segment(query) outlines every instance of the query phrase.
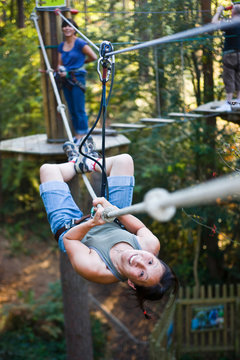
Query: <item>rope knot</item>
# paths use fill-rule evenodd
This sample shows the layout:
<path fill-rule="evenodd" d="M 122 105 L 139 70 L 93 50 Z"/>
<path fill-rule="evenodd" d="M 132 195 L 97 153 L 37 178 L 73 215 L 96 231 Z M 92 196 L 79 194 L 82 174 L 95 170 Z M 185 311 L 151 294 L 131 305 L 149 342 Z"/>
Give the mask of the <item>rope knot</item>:
<path fill-rule="evenodd" d="M 61 112 L 62 108 L 64 111 L 66 108 L 65 104 L 61 104 L 57 106 L 57 111 L 60 112 Z"/>
<path fill-rule="evenodd" d="M 104 208 L 104 210 L 102 214 L 102 217 L 104 221 L 108 222 L 112 222 L 114 221 L 116 217 L 111 217 L 110 214 L 111 212 L 116 210 L 116 207 L 112 206 L 111 206 Z"/>

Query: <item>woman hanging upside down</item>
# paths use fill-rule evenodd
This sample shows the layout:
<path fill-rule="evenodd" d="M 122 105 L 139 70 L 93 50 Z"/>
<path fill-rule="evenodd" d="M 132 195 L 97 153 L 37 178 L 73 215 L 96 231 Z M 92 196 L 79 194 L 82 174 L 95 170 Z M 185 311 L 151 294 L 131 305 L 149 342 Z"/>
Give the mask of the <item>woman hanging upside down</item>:
<path fill-rule="evenodd" d="M 40 193 L 46 209 L 49 223 L 61 250 L 66 252 L 72 265 L 76 272 L 86 279 L 97 283 L 108 284 L 120 281 L 127 281 L 130 287 L 135 290 L 141 308 L 144 312 L 144 300 L 157 300 L 162 298 L 164 294 L 172 292 L 176 294 L 178 286 L 177 278 L 171 269 L 157 257 L 160 249 L 160 242 L 147 227 L 137 218 L 131 215 L 123 215 L 118 218 L 120 224 L 116 222 L 109 223 L 104 221 L 101 216 L 104 208 L 111 206 L 118 208 L 123 208 L 131 205 L 134 183 L 134 165 L 131 156 L 127 154 L 123 154 L 112 157 L 106 158 L 106 171 L 108 178 L 109 201 L 102 197 L 94 199 L 93 204 L 95 212 L 94 216 L 83 217 L 83 213 L 74 202 L 67 184 L 77 173 L 94 172 L 101 172 L 100 167 L 96 162 L 79 154 L 77 146 L 69 141 L 62 146 L 68 157 L 68 162 L 61 164 L 43 164 L 40 170 Z M 95 149 L 91 136 L 85 143 L 85 153 L 102 163 Z M 99 203 L 102 207 L 96 207 Z M 80 219 L 81 223 L 75 219 Z"/>

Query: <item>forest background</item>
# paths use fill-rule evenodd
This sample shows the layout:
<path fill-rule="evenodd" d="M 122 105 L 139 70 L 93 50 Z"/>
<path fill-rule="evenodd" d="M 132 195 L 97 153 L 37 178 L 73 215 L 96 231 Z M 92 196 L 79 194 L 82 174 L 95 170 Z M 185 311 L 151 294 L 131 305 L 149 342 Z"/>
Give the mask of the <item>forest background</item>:
<path fill-rule="evenodd" d="M 221 54 L 223 41 L 222 32 L 217 32 L 156 47 L 117 55 L 115 80 L 112 97 L 108 109 L 108 124 L 115 122 L 133 123 L 144 117 L 165 117 L 172 111 L 189 111 L 206 102 L 224 99 L 224 88 L 221 75 Z M 136 186 L 134 196 L 134 203 L 141 202 L 144 193 L 155 187 L 162 187 L 171 192 L 234 171 L 238 172 L 239 160 L 239 146 L 238 126 L 223 121 L 211 122 L 204 119 L 182 122 L 160 127 L 146 128 L 140 132 L 136 131 L 124 134 L 131 140 L 130 153 L 135 161 Z M 182 285 L 235 283 L 239 282 L 239 203 L 231 198 L 227 203 L 188 209 L 180 209 L 171 221 L 163 224 L 141 214 L 142 219 L 158 237 L 161 243 L 161 258 L 172 266 Z M 41 133 L 45 133 L 45 127 L 39 69 L 40 65 L 37 33 L 30 19 L 34 6 L 33 1 L 21 0 L 0 0 L 0 140 Z M 217 1 L 173 0 L 110 1 L 106 4 L 92 0 L 71 2 L 80 12 L 74 17 L 82 32 L 98 45 L 104 40 L 109 40 L 118 49 L 192 28 L 210 22 L 212 15 L 219 4 Z M 50 233 L 38 191 L 38 171 L 41 164 L 10 159 L 0 158 L 0 220 L 2 233 L 8 240 L 8 245 L 13 255 L 24 252 L 26 241 L 47 241 Z M 87 109 L 91 124 L 96 118 L 100 103 L 101 86 L 96 70 L 96 64 L 90 64 L 88 68 Z M 226 0 L 220 5 L 230 5 Z"/>

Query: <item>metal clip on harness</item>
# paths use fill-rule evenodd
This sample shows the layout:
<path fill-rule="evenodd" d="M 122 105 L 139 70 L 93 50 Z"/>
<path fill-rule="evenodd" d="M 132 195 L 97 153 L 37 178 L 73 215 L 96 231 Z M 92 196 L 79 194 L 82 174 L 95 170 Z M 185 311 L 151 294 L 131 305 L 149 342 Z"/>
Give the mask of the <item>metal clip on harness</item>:
<path fill-rule="evenodd" d="M 114 55 L 112 56 L 110 57 L 112 58 L 107 57 L 107 53 L 113 51 L 113 47 L 111 43 L 108 41 L 103 41 L 101 45 L 100 44 L 99 53 L 100 57 L 98 60 L 97 71 L 99 75 L 100 81 L 105 83 L 108 81 L 111 74 L 112 69 L 112 65 L 115 61 L 115 59 Z M 102 65 L 103 71 L 101 74 L 100 68 L 100 64 Z"/>

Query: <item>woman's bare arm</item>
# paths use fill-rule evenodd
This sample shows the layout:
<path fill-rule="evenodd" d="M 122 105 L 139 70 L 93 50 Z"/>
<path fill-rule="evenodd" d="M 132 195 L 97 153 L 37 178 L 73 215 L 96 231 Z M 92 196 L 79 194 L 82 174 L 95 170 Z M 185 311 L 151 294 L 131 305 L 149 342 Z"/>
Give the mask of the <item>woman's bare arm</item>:
<path fill-rule="evenodd" d="M 97 60 L 97 56 L 95 52 L 89 47 L 91 46 L 86 45 L 82 48 L 82 52 L 86 55 L 85 63 L 87 63 Z"/>

